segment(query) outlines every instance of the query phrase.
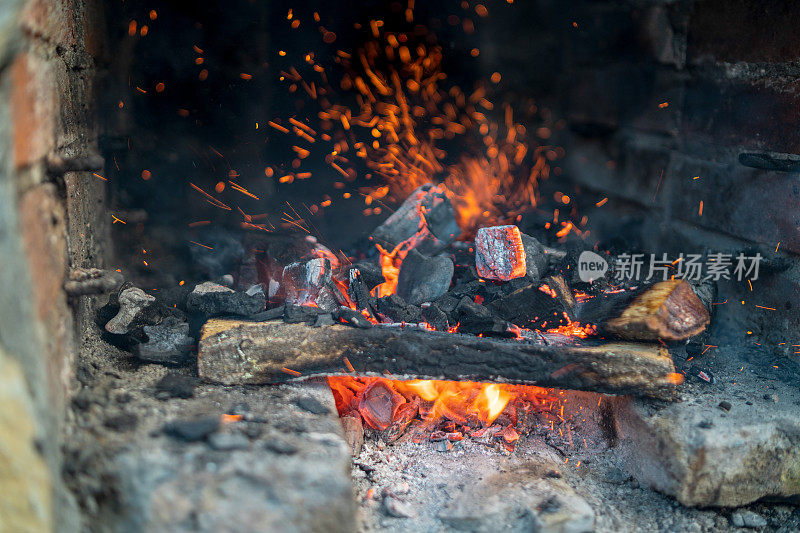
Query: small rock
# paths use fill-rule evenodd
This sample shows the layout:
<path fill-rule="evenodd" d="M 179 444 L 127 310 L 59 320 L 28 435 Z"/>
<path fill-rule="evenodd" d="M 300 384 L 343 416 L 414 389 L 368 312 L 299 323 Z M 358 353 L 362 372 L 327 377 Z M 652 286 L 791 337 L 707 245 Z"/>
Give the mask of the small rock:
<path fill-rule="evenodd" d="M 729 402 L 727 401 L 723 401 L 719 403 L 718 407 L 722 410 L 728 412 L 731 410 L 732 406 L 733 405 Z"/>
<path fill-rule="evenodd" d="M 275 438 L 266 441 L 264 444 L 265 448 L 279 454 L 286 455 L 290 455 L 295 454 L 298 450 L 297 446 L 284 438 Z"/>
<path fill-rule="evenodd" d="M 122 412 L 108 416 L 104 421 L 104 425 L 110 429 L 120 432 L 135 429 L 138 422 L 137 416 L 133 413 Z"/>
<path fill-rule="evenodd" d="M 730 517 L 734 526 L 738 527 L 757 528 L 766 526 L 768 523 L 764 517 L 754 512 L 747 510 L 738 510 Z"/>
<path fill-rule="evenodd" d="M 399 518 L 411 518 L 417 515 L 414 511 L 407 503 L 400 499 L 390 495 L 387 495 L 383 501 L 383 508 L 387 515 Z"/>
<path fill-rule="evenodd" d="M 709 420 L 704 420 L 698 423 L 698 427 L 702 428 L 703 429 L 709 429 L 713 427 L 713 422 Z"/>
<path fill-rule="evenodd" d="M 150 306 L 156 303 L 156 298 L 147 294 L 139 288 L 132 287 L 122 291 L 119 297 L 119 303 L 120 307 L 118 313 L 104 327 L 109 333 L 121 335 L 129 333 L 132 328 L 132 324 L 141 317 Z"/>
<path fill-rule="evenodd" d="M 203 416 L 198 418 L 176 420 L 169 423 L 164 427 L 164 432 L 169 435 L 187 442 L 193 442 L 198 441 L 217 431 L 220 425 L 220 417 L 216 416 Z"/>
<path fill-rule="evenodd" d="M 412 249 L 408 253 L 401 266 L 398 275 L 397 294 L 410 304 L 415 305 L 434 300 L 447 292 L 452 280 L 454 269 L 453 261 L 448 257 L 439 256 L 433 257 L 427 257 Z"/>
<path fill-rule="evenodd" d="M 167 373 L 156 385 L 156 392 L 163 393 L 166 397 L 177 398 L 191 398 L 194 394 L 194 388 L 196 383 L 196 379 L 192 377 L 174 373 Z"/>
<path fill-rule="evenodd" d="M 150 362 L 180 365 L 186 363 L 190 352 L 195 343 L 194 339 L 190 335 L 189 324 L 174 317 L 166 317 L 160 325 L 142 327 L 147 340 L 134 346 L 133 350 L 139 359 Z"/>
<path fill-rule="evenodd" d="M 224 451 L 240 449 L 246 449 L 249 445 L 249 441 L 247 437 L 241 433 L 225 432 L 218 433 L 214 433 L 208 437 L 208 442 L 211 448 L 220 451 Z"/>
<path fill-rule="evenodd" d="M 297 406 L 304 410 L 316 415 L 321 415 L 330 413 L 330 409 L 313 397 L 305 396 L 296 399 L 294 402 Z"/>

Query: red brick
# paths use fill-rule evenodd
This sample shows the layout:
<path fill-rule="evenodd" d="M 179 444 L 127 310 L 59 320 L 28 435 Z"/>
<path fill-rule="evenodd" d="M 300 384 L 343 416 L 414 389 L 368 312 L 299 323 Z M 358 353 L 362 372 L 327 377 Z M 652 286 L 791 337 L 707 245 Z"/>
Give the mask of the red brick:
<path fill-rule="evenodd" d="M 53 80 L 50 67 L 47 62 L 24 52 L 16 57 L 11 68 L 12 89 L 11 100 L 11 119 L 13 130 L 13 160 L 16 168 L 27 166 L 41 159 L 54 149 L 56 111 L 55 100 L 56 85 Z"/>

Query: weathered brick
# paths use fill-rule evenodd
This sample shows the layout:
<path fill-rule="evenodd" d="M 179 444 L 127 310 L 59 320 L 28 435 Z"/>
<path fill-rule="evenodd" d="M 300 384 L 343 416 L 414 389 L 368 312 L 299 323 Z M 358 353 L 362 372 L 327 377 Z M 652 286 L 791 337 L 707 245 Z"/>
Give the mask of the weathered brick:
<path fill-rule="evenodd" d="M 16 168 L 27 166 L 46 156 L 54 147 L 55 124 L 56 116 L 55 93 L 57 86 L 52 75 L 51 67 L 48 62 L 29 53 L 23 53 L 16 57 L 11 68 L 12 87 L 11 92 L 11 115 L 13 130 L 13 160 Z"/>
<path fill-rule="evenodd" d="M 55 412 L 59 412 L 71 382 L 74 351 L 71 311 L 68 306 L 63 288 L 67 267 L 67 248 L 64 207 L 57 195 L 56 187 L 52 184 L 43 184 L 23 192 L 18 203 L 18 217 L 24 252 L 32 283 L 32 296 L 35 314 L 44 330 L 44 367 L 48 375 L 48 386 L 51 405 Z"/>
<path fill-rule="evenodd" d="M 800 252 L 800 183 L 792 174 L 762 171 L 743 167 L 733 160 L 728 164 L 713 163 L 676 155 L 661 186 L 668 199 L 671 216 L 720 232 L 774 248 L 780 241 L 782 249 Z M 700 200 L 703 204 L 702 216 L 699 211 Z"/>
<path fill-rule="evenodd" d="M 778 91 L 760 84 L 725 81 L 709 78 L 697 78 L 686 85 L 681 133 L 687 143 L 698 142 L 708 142 L 720 145 L 736 146 L 751 149 L 790 153 L 800 153 L 800 130 L 796 126 L 800 110 L 800 83 L 794 83 L 795 92 L 784 90 Z"/>
<path fill-rule="evenodd" d="M 797 38 L 797 28 L 800 24 L 800 14 L 795 3 L 781 0 L 706 0 L 694 3 L 694 9 L 691 15 L 688 42 L 689 61 L 694 63 L 708 61 L 788 62 L 800 58 L 800 42 Z"/>

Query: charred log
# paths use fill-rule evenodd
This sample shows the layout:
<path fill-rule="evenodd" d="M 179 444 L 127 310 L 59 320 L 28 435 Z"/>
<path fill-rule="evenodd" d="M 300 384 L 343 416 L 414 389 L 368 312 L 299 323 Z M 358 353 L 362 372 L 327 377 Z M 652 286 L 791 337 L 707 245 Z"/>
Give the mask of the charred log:
<path fill-rule="evenodd" d="M 383 328 L 357 329 L 340 326 L 309 328 L 302 325 L 273 322 L 258 323 L 232 320 L 212 319 L 204 326 L 199 344 L 198 369 L 200 377 L 207 381 L 225 384 L 268 384 L 316 376 L 345 375 L 350 367 L 359 375 L 390 375 L 398 380 L 415 378 L 478 381 L 495 381 L 597 391 L 610 393 L 643 395 L 667 399 L 672 397 L 676 386 L 681 380 L 666 349 L 658 345 L 620 343 L 591 346 L 544 346 L 522 341 L 514 341 L 408 329 L 403 330 Z"/>

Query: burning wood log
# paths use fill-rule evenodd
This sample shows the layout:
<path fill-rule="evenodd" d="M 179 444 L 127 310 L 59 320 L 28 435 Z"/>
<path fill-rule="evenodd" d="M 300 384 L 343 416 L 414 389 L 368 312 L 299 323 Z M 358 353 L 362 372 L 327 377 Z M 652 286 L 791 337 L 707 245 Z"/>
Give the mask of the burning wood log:
<path fill-rule="evenodd" d="M 355 329 L 338 325 L 314 328 L 298 324 L 212 319 L 203 327 L 199 344 L 198 369 L 200 377 L 208 381 L 229 385 L 276 383 L 316 376 L 343 375 L 348 373 L 347 368 L 359 375 L 383 375 L 389 372 L 394 379 L 438 379 L 468 381 L 494 381 L 587 390 L 620 394 L 634 394 L 669 399 L 681 380 L 666 349 L 658 345 L 630 344 L 624 343 L 575 346 L 544 346 L 522 341 L 512 341 L 409 329 L 402 330 L 385 328 Z"/>
<path fill-rule="evenodd" d="M 656 340 L 673 341 L 684 340 L 705 330 L 710 321 L 709 311 L 706 304 L 700 299 L 689 283 L 683 280 L 669 280 L 646 286 L 636 290 L 601 295 L 584 303 L 578 314 L 580 322 L 596 324 L 600 334 L 611 335 L 630 340 Z"/>

